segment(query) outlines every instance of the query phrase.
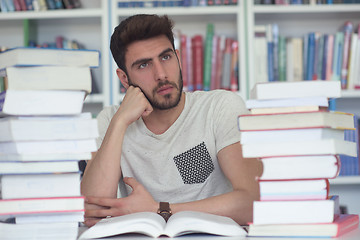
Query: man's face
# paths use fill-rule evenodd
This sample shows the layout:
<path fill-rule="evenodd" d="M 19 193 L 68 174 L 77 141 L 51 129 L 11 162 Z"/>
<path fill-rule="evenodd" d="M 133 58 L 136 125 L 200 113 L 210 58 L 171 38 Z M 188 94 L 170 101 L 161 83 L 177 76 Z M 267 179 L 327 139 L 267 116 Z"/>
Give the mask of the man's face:
<path fill-rule="evenodd" d="M 140 88 L 154 109 L 158 109 L 163 110 L 172 108 L 177 106 L 180 100 L 183 86 L 179 63 L 177 57 L 176 52 L 174 51 L 170 42 L 165 36 L 160 36 L 153 38 L 135 42 L 129 45 L 125 56 L 129 84 Z"/>

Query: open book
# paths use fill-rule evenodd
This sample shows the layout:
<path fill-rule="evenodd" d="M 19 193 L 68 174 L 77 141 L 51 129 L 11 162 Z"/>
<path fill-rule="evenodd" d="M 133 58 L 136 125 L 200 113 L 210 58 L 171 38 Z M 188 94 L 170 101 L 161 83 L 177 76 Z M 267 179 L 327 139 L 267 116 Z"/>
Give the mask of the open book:
<path fill-rule="evenodd" d="M 82 233 L 79 239 L 88 239 L 112 236 L 128 233 L 137 233 L 147 235 L 155 238 L 162 235 L 170 237 L 175 237 L 192 233 L 202 233 L 226 236 L 246 236 L 246 232 L 243 228 L 230 218 L 206 213 L 189 211 L 183 211 L 172 215 L 167 222 L 158 214 L 151 212 L 142 212 L 103 219 L 93 226 Z"/>

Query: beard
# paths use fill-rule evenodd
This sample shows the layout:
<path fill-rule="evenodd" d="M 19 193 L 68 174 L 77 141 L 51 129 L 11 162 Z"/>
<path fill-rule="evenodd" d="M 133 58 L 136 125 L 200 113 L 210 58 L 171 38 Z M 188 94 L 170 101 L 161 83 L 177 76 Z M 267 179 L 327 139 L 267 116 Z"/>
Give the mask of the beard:
<path fill-rule="evenodd" d="M 151 95 L 144 92 L 140 87 L 135 84 L 134 85 L 128 75 L 128 80 L 129 84 L 135 87 L 139 87 L 142 91 L 144 95 L 147 99 L 153 108 L 154 109 L 163 110 L 167 110 L 175 107 L 179 104 L 181 97 L 183 89 L 183 82 L 181 69 L 180 68 L 177 84 L 169 81 L 168 80 L 164 81 L 160 81 L 157 86 L 152 90 Z M 170 85 L 176 89 L 175 97 L 171 94 L 167 94 L 162 96 L 161 95 L 159 100 L 157 94 L 158 89 L 165 85 Z"/>

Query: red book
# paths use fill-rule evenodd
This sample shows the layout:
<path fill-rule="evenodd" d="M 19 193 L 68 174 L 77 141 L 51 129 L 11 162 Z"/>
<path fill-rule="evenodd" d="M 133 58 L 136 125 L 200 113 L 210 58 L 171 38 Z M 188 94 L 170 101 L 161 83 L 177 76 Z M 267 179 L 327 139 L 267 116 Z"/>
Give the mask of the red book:
<path fill-rule="evenodd" d="M 359 216 L 355 214 L 341 214 L 331 223 L 304 224 L 279 224 L 259 225 L 249 224 L 248 236 L 260 236 L 283 237 L 338 237 L 342 235 L 358 228 L 359 226 Z"/>
<path fill-rule="evenodd" d="M 192 37 L 193 67 L 193 72 L 194 90 L 202 90 L 203 88 L 203 37 L 200 35 L 196 35 Z"/>
<path fill-rule="evenodd" d="M 181 34 L 180 39 L 181 49 L 180 53 L 180 57 L 182 73 L 183 85 L 183 89 L 184 91 L 188 91 L 189 90 L 188 85 L 189 80 L 188 76 L 188 72 L 187 53 L 187 36 L 183 34 Z"/>

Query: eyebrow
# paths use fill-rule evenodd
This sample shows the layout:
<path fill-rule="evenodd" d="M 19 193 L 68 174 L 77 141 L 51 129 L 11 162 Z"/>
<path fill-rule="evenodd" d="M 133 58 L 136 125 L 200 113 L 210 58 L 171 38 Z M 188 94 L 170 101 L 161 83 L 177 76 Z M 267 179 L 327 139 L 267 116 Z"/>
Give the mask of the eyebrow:
<path fill-rule="evenodd" d="M 137 65 L 150 61 L 153 58 L 141 58 L 143 59 L 139 59 L 132 63 L 131 68 L 132 68 Z M 159 57 L 165 55 L 166 53 L 173 52 L 174 54 L 174 50 L 172 48 L 168 48 L 164 50 L 157 56 Z"/>

